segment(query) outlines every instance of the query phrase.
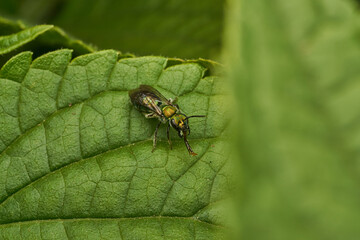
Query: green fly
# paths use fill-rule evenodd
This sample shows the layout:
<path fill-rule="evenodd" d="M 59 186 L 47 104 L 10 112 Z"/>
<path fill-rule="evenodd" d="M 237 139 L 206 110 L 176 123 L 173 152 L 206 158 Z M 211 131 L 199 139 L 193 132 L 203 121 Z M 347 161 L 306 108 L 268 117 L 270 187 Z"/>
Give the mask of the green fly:
<path fill-rule="evenodd" d="M 135 108 L 145 115 L 146 118 L 156 118 L 160 121 L 157 126 L 155 130 L 153 142 L 153 146 L 152 153 L 156 147 L 157 139 L 157 134 L 161 123 L 167 124 L 167 138 L 171 150 L 172 146 L 169 133 L 170 127 L 174 128 L 178 133 L 179 137 L 184 139 L 185 144 L 188 151 L 188 153 L 194 156 L 198 154 L 194 153 L 190 145 L 187 140 L 187 137 L 190 133 L 190 129 L 188 119 L 194 117 L 206 117 L 203 115 L 194 115 L 188 117 L 180 111 L 179 106 L 175 103 L 177 99 L 168 99 L 162 95 L 159 91 L 152 87 L 147 85 L 140 85 L 140 87 L 133 90 L 129 91 L 129 96 L 133 105 L 135 106 Z"/>

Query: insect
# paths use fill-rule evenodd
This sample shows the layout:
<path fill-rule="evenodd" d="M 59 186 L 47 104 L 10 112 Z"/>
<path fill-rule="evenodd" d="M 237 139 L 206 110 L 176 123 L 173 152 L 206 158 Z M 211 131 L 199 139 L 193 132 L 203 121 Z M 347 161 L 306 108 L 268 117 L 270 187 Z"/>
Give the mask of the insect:
<path fill-rule="evenodd" d="M 153 146 L 152 152 L 154 151 L 156 146 L 157 140 L 157 134 L 161 123 L 168 123 L 167 128 L 167 138 L 171 150 L 172 145 L 169 132 L 171 127 L 175 129 L 178 133 L 179 137 L 184 139 L 184 142 L 188 151 L 190 155 L 194 156 L 197 155 L 192 149 L 188 142 L 187 137 L 190 133 L 190 129 L 188 121 L 189 118 L 198 117 L 206 117 L 203 115 L 194 115 L 188 117 L 180 111 L 179 106 L 175 103 L 177 99 L 168 99 L 162 95 L 159 91 L 152 87 L 147 85 L 140 85 L 140 87 L 129 91 L 129 96 L 133 105 L 135 106 L 135 108 L 145 115 L 146 118 L 157 118 L 160 122 L 158 123 L 154 133 Z"/>

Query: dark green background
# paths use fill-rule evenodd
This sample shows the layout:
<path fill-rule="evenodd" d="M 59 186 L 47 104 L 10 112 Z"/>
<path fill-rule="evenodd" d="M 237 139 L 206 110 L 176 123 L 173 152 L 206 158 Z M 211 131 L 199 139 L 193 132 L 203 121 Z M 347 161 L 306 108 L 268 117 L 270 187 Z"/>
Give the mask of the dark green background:
<path fill-rule="evenodd" d="M 129 52 L 138 55 L 160 55 L 169 57 L 192 58 L 206 58 L 217 59 L 220 51 L 223 25 L 223 0 L 152 0 L 148 1 L 136 0 L 128 1 L 106 0 L 78 0 L 74 1 L 66 0 L 1 0 L 0 5 L 0 15 L 14 19 L 21 19 L 30 24 L 53 24 L 62 28 L 69 34 L 86 42 L 94 44 L 100 49 L 117 49 L 124 53 Z"/>

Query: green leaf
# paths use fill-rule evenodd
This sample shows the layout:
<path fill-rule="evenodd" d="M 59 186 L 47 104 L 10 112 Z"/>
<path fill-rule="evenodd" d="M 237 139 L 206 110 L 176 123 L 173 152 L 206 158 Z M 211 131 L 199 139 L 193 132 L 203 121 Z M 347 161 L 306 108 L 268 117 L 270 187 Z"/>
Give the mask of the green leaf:
<path fill-rule="evenodd" d="M 350 1 L 334 0 L 273 1 L 261 0 L 245 0 L 241 2 L 234 0 L 230 2 L 227 35 L 227 54 L 231 59 L 233 81 L 236 85 L 237 98 L 241 111 L 241 121 L 239 125 L 240 152 L 244 187 L 241 214 L 243 239 L 357 239 L 360 234 L 359 178 L 360 174 L 360 126 L 359 122 L 360 76 L 359 14 Z"/>
<path fill-rule="evenodd" d="M 95 51 L 92 46 L 84 44 L 82 41 L 74 39 L 69 36 L 60 28 L 49 25 L 42 25 L 31 27 L 26 26 L 20 21 L 16 22 L 0 17 L 0 36 L 0 47 L 0 65 L 2 65 L 13 56 L 24 51 L 29 51 L 33 52 L 34 56 L 37 57 L 46 53 L 52 51 L 64 48 L 68 48 L 73 49 L 73 56 L 77 56 Z"/>
<path fill-rule="evenodd" d="M 37 37 L 41 34 L 54 27 L 51 25 L 39 25 L 34 27 L 26 29 L 17 33 L 6 36 L 1 36 L 0 39 L 0 54 L 8 53 L 9 52 L 29 42 Z"/>
<path fill-rule="evenodd" d="M 4 239 L 36 239 L 40 238 L 61 239 L 82 239 L 88 237 L 96 239 L 155 239 L 159 238 L 174 239 L 223 239 L 226 231 L 223 213 L 220 209 L 229 187 L 229 152 L 224 134 L 227 122 L 226 105 L 226 92 L 221 78 L 208 73 L 203 62 L 172 62 L 170 67 L 165 57 L 145 57 L 121 59 L 115 50 L 97 52 L 72 59 L 71 50 L 64 49 L 46 54 L 32 61 L 31 52 L 24 52 L 14 57 L 4 65 L 0 72 L 0 230 L 0 236 Z M 147 119 L 134 108 L 129 101 L 128 90 L 135 88 L 140 84 L 148 84 L 157 88 L 167 97 L 179 97 L 178 103 L 186 114 L 206 114 L 206 119 L 191 119 L 191 133 L 189 141 L 193 148 L 199 154 L 196 158 L 189 155 L 182 140 L 172 130 L 173 150 L 168 149 L 164 126 L 159 130 L 160 140 L 155 152 L 151 154 L 153 134 L 157 119 Z"/>

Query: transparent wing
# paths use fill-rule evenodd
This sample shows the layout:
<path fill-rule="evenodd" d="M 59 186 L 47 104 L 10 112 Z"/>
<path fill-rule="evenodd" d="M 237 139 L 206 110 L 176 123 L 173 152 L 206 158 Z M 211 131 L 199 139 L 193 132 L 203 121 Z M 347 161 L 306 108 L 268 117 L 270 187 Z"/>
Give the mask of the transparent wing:
<path fill-rule="evenodd" d="M 137 109 L 144 113 L 154 113 L 159 116 L 159 117 L 163 115 L 162 113 L 162 109 L 159 107 L 165 102 L 166 105 L 168 101 L 162 94 L 152 87 L 147 85 L 141 85 L 139 88 L 129 91 L 129 95 L 132 102 Z"/>
<path fill-rule="evenodd" d="M 150 94 L 154 94 L 156 96 L 164 103 L 168 105 L 172 105 L 171 104 L 168 99 L 164 96 L 156 89 L 148 85 L 140 85 L 140 87 L 138 89 L 143 92 L 146 92 Z"/>

